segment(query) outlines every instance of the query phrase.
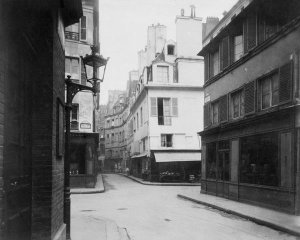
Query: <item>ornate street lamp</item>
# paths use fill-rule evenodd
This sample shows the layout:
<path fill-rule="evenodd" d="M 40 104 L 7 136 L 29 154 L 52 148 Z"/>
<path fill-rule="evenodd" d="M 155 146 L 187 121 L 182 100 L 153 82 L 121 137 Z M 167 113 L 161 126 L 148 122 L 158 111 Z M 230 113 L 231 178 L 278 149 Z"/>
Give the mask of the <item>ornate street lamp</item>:
<path fill-rule="evenodd" d="M 96 46 L 91 46 L 92 54 L 81 58 L 83 62 L 87 81 L 92 85 L 90 86 L 83 85 L 75 83 L 71 80 L 71 76 L 67 76 L 67 79 L 65 80 L 66 86 L 66 103 L 65 107 L 66 111 L 65 116 L 66 125 L 65 142 L 65 160 L 64 169 L 65 173 L 64 198 L 64 220 L 67 227 L 66 231 L 67 239 L 70 239 L 70 115 L 72 108 L 72 101 L 74 97 L 78 92 L 83 91 L 91 91 L 95 97 L 100 91 L 100 82 L 103 82 L 105 74 L 106 66 L 109 58 L 105 59 L 100 55 Z M 93 73 L 92 77 L 88 79 L 86 68 L 87 65 L 93 68 Z M 97 78 L 98 68 L 104 67 L 103 73 L 101 78 Z"/>

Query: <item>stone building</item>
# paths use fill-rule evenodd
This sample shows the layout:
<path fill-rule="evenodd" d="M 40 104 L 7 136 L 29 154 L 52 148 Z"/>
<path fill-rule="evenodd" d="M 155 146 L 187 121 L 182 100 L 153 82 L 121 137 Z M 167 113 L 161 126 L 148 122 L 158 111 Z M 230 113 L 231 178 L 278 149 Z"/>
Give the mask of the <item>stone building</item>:
<path fill-rule="evenodd" d="M 96 131 L 95 126 L 95 110 L 98 106 L 97 100 L 91 92 L 80 92 L 75 95 L 72 103 L 71 120 L 70 159 L 70 183 L 71 187 L 94 187 L 96 179 L 96 164 L 98 160 L 98 153 L 99 135 Z M 73 82 L 89 86 L 91 84 L 86 80 L 92 77 L 92 67 L 88 66 L 84 67 L 81 57 L 91 53 L 91 45 L 99 46 L 99 0 L 82 0 L 83 11 L 83 15 L 78 23 L 73 24 L 65 29 L 66 46 L 65 51 L 65 72 L 66 78 L 69 74 Z"/>
<path fill-rule="evenodd" d="M 299 85 L 300 9 L 299 1 L 287 1 L 273 0 L 267 1 L 249 0 L 240 0 L 227 14 L 213 30 L 203 41 L 203 48 L 199 54 L 205 58 L 205 83 L 204 130 L 200 132 L 202 143 L 202 169 L 201 192 L 268 207 L 300 215 L 300 154 L 299 128 L 300 124 L 299 113 Z"/>
<path fill-rule="evenodd" d="M 0 41 L 1 45 L 0 62 L 0 228 L 0 239 L 9 240 L 25 240 L 34 239 L 39 240 L 66 239 L 66 226 L 64 222 L 64 142 L 64 103 L 65 99 L 64 64 L 64 28 L 78 21 L 82 14 L 82 6 L 80 0 L 68 1 L 9 1 L 3 0 L 0 4 Z"/>

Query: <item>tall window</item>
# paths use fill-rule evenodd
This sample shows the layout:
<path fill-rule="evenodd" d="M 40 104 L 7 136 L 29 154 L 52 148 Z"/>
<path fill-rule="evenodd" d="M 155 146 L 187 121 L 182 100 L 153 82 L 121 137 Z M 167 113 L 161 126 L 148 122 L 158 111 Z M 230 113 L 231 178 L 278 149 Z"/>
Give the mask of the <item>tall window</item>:
<path fill-rule="evenodd" d="M 171 147 L 173 146 L 172 139 L 172 134 L 161 134 L 161 146 L 164 147 Z"/>
<path fill-rule="evenodd" d="M 261 109 L 265 109 L 276 105 L 279 103 L 279 78 L 278 73 L 277 73 L 260 81 L 260 97 L 259 95 L 261 102 Z"/>
<path fill-rule="evenodd" d="M 114 133 L 112 133 L 111 138 L 111 142 L 114 143 L 115 139 Z"/>
<path fill-rule="evenodd" d="M 231 116 L 233 119 L 238 118 L 244 116 L 244 93 L 243 91 L 239 91 L 237 92 L 232 94 L 231 97 Z"/>
<path fill-rule="evenodd" d="M 136 116 L 137 122 L 137 131 L 139 128 L 139 116 L 138 112 Z"/>
<path fill-rule="evenodd" d="M 158 82 L 162 82 L 164 83 L 169 82 L 169 67 L 167 66 L 157 66 L 157 80 Z"/>
<path fill-rule="evenodd" d="M 72 104 L 72 108 L 70 117 L 71 119 L 70 118 L 71 124 L 71 126 L 70 126 L 72 130 L 78 130 L 79 128 L 79 122 L 78 124 L 79 118 L 79 105 L 77 104 Z"/>
<path fill-rule="evenodd" d="M 85 40 L 83 41 L 87 40 L 87 20 L 86 16 L 82 16 L 80 20 L 80 40 Z"/>
<path fill-rule="evenodd" d="M 78 80 L 75 82 L 79 82 L 79 59 L 77 58 L 72 58 L 66 57 L 65 60 L 65 71 L 66 75 L 70 75 L 72 80 Z"/>
<path fill-rule="evenodd" d="M 213 76 L 217 75 L 219 73 L 220 69 L 219 51 L 218 49 L 217 51 L 215 51 L 212 55 L 213 72 Z"/>
<path fill-rule="evenodd" d="M 212 124 L 218 124 L 219 122 L 219 102 L 214 102 L 213 104 L 212 102 L 211 109 L 211 114 Z"/>
<path fill-rule="evenodd" d="M 237 36 L 235 36 L 234 39 L 234 61 L 236 61 L 240 59 L 243 55 L 244 51 L 243 40 L 243 36 L 241 35 Z"/>
<path fill-rule="evenodd" d="M 171 125 L 171 99 L 169 98 L 159 98 L 157 99 L 158 113 L 158 125 Z"/>

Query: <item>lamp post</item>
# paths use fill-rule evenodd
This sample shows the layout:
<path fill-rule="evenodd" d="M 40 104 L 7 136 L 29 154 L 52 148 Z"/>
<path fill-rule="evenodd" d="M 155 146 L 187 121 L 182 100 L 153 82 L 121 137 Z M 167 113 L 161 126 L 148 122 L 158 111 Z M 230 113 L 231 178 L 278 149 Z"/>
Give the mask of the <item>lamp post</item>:
<path fill-rule="evenodd" d="M 72 101 L 74 97 L 78 92 L 83 91 L 91 91 L 95 97 L 100 91 L 100 82 L 103 82 L 104 79 L 107 62 L 110 58 L 104 59 L 98 52 L 98 48 L 95 46 L 91 46 L 92 54 L 81 58 L 83 62 L 87 80 L 92 86 L 88 86 L 75 83 L 71 80 L 71 76 L 67 76 L 67 79 L 65 79 L 66 89 L 65 119 L 66 123 L 65 142 L 65 151 L 64 176 L 65 180 L 64 189 L 64 219 L 66 226 L 66 234 L 67 239 L 70 239 L 70 218 L 71 214 L 70 209 L 71 202 L 70 201 L 70 115 L 72 108 Z M 89 66 L 93 68 L 93 73 L 92 78 L 88 79 L 87 75 L 86 66 Z M 102 78 L 97 77 L 98 68 L 104 67 Z"/>

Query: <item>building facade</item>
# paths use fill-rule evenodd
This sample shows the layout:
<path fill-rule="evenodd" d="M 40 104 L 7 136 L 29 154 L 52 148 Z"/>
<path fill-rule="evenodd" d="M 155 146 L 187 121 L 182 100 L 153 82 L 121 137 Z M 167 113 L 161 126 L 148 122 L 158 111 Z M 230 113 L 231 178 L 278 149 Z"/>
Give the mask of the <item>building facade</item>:
<path fill-rule="evenodd" d="M 39 240 L 66 239 L 66 227 L 64 220 L 64 112 L 65 83 L 64 78 L 64 28 L 78 21 L 82 14 L 82 8 L 81 1 L 0 1 L 0 40 L 1 44 L 0 65 L 0 225 L 0 239 L 9 240 L 25 240 L 34 239 Z"/>
<path fill-rule="evenodd" d="M 122 148 L 123 168 L 129 170 L 131 174 L 137 177 L 153 181 L 188 181 L 197 177 L 200 173 L 200 163 L 201 159 L 200 140 L 197 135 L 198 128 L 202 128 L 203 124 L 197 120 L 203 118 L 201 111 L 192 111 L 193 102 L 200 102 L 200 110 L 203 106 L 204 94 L 203 88 L 204 80 L 204 61 L 202 57 L 197 56 L 202 44 L 202 19 L 195 16 L 195 9 L 191 8 L 191 16 L 177 16 L 176 21 L 177 34 L 176 41 L 166 39 L 166 27 L 160 24 L 149 26 L 147 34 L 147 45 L 144 50 L 138 52 L 138 71 L 130 74 L 138 78 L 127 85 L 136 87 L 127 89 L 127 97 L 126 104 L 118 116 L 124 112 L 126 120 L 120 129 L 125 128 L 125 142 L 122 146 L 118 143 L 115 145 Z M 106 138 L 110 137 L 106 128 Z"/>
<path fill-rule="evenodd" d="M 71 155 L 70 156 L 70 183 L 71 187 L 94 187 L 96 180 L 96 166 L 98 159 L 98 155 L 99 135 L 96 131 L 95 116 L 95 110 L 98 104 L 94 102 L 97 101 L 91 92 L 78 92 L 73 100 L 70 119 L 71 123 L 70 148 Z M 78 23 L 73 24 L 65 29 L 66 42 L 65 55 L 65 72 L 66 78 L 69 74 L 73 82 L 89 86 L 91 84 L 86 80 L 92 77 L 92 67 L 88 66 L 85 67 L 82 61 L 81 57 L 91 53 L 91 45 L 99 46 L 99 15 L 98 11 L 99 5 L 98 0 L 82 0 L 83 10 L 83 15 Z"/>
<path fill-rule="evenodd" d="M 299 118 L 299 26 L 299 1 L 282 2 L 277 0 L 267 1 L 248 1 L 240 0 L 228 13 L 203 41 L 203 48 L 200 55 L 205 57 L 205 84 L 204 131 L 200 132 L 202 143 L 202 169 L 201 192 L 268 207 L 296 214 L 300 214 L 300 193 Z"/>

